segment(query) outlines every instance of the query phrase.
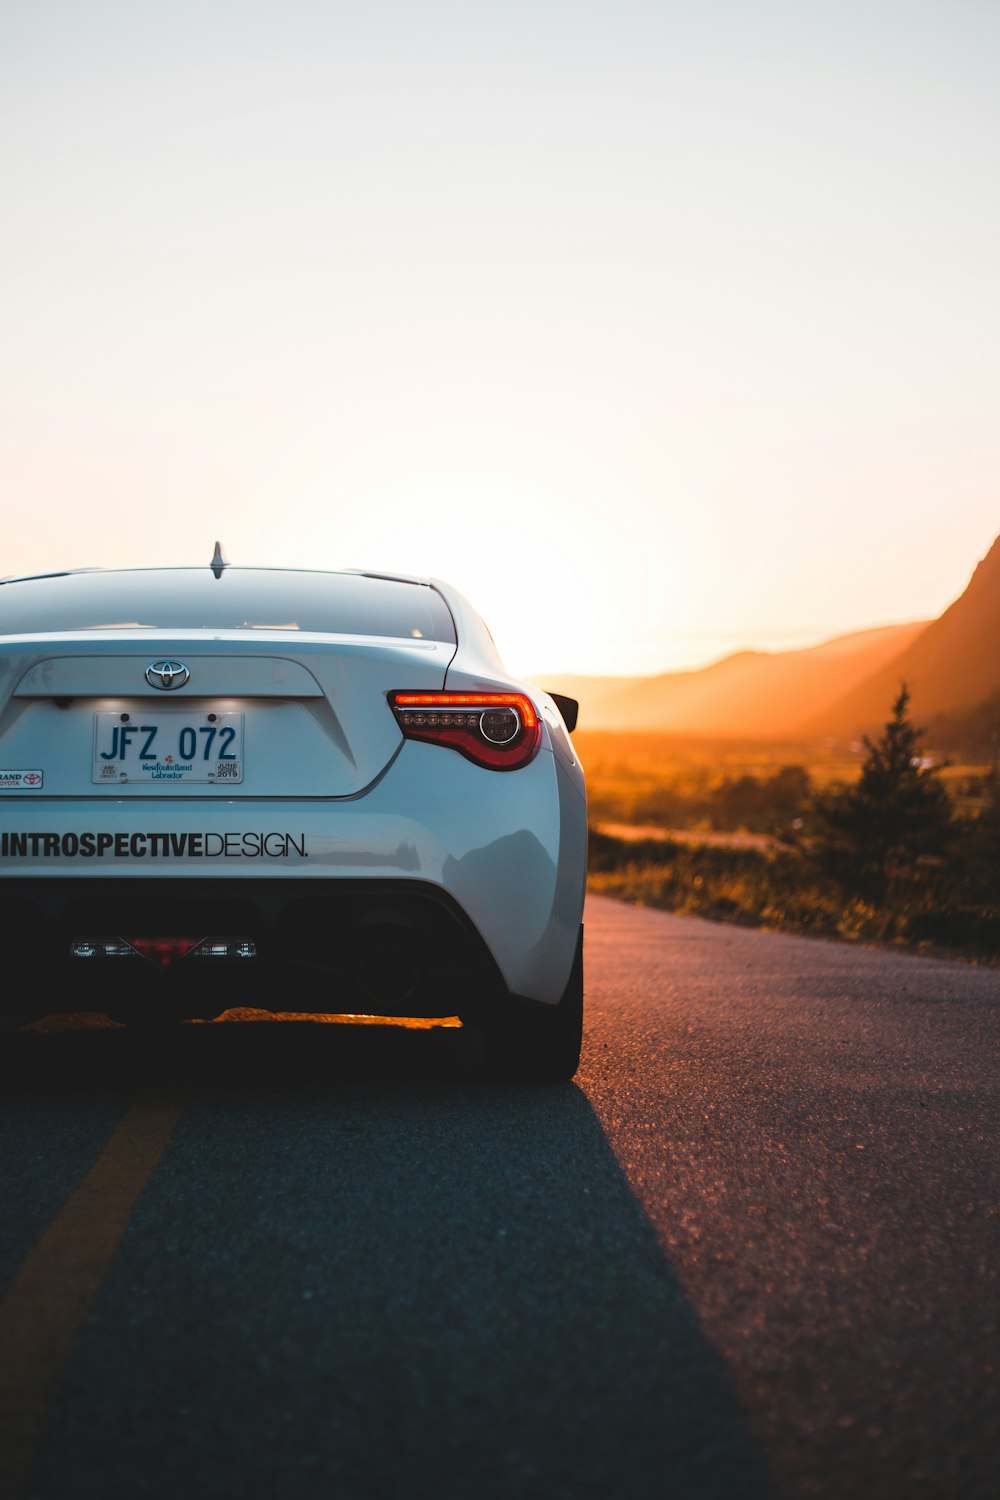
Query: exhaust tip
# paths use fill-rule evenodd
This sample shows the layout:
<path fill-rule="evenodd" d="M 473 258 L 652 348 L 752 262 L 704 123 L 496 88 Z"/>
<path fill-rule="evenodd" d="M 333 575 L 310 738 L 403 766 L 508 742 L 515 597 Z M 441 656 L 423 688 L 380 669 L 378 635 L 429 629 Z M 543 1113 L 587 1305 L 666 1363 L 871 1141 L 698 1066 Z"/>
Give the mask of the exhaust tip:
<path fill-rule="evenodd" d="M 414 997 L 420 982 L 420 971 L 409 942 L 409 934 L 392 928 L 366 930 L 360 940 L 358 957 L 355 966 L 355 978 L 359 994 L 372 1008 L 372 1013 L 394 1013 Z"/>

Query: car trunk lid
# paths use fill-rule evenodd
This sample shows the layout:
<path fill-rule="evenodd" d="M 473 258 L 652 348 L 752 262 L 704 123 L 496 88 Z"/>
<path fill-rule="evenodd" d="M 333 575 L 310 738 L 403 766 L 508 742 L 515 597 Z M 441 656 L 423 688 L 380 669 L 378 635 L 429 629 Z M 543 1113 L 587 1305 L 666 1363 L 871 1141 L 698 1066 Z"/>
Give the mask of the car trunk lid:
<path fill-rule="evenodd" d="M 266 642 L 274 654 L 262 654 L 260 634 L 251 641 L 234 632 L 217 636 L 209 652 L 203 638 L 127 639 L 126 635 L 19 641 L 0 650 L 0 779 L 6 795 L 93 797 L 353 797 L 363 792 L 388 766 L 403 741 L 385 696 L 395 688 L 441 689 L 455 646 L 442 642 L 360 638 L 273 639 Z"/>

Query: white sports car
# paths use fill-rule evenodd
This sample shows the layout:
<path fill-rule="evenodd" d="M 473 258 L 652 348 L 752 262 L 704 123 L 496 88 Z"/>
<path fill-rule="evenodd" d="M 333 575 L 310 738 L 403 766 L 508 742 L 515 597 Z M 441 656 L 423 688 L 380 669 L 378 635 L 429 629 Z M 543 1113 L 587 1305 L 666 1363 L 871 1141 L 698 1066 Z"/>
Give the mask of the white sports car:
<path fill-rule="evenodd" d="M 74 571 L 0 582 L 0 931 L 5 971 L 3 1012 L 26 1018 L 53 1011 L 98 1011 L 127 1022 L 214 1016 L 238 1004 L 281 1011 L 458 1017 L 483 1031 L 487 1063 L 500 1073 L 556 1080 L 571 1077 L 579 1059 L 583 994 L 582 914 L 586 863 L 585 777 L 569 741 L 577 706 L 510 679 L 483 622 L 458 593 L 442 582 L 370 573 L 243 568 L 227 565 L 219 546 L 204 567 Z"/>

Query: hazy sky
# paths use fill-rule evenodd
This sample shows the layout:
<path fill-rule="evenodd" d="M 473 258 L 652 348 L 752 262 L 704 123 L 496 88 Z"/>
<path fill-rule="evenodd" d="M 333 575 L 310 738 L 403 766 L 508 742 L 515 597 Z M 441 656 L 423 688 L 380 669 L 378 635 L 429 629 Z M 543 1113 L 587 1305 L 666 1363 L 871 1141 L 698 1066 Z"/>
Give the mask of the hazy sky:
<path fill-rule="evenodd" d="M 739 646 L 790 647 L 851 629 L 935 615 L 955 597 L 1000 529 L 1000 7 L 995 0 L 758 0 L 337 3 L 331 0 L 0 0 L 0 575 L 68 566 L 208 562 L 217 536 L 234 562 L 395 568 L 449 578 L 481 608 L 511 668 L 630 672 L 701 664 Z"/>

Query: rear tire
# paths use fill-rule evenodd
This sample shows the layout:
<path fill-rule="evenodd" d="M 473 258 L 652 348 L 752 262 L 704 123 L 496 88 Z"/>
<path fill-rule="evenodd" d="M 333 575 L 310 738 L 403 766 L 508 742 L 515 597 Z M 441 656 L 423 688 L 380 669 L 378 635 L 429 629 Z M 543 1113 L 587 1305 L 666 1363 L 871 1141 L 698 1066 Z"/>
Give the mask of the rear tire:
<path fill-rule="evenodd" d="M 484 1056 L 487 1070 L 495 1077 L 525 1081 L 553 1083 L 567 1081 L 572 1078 L 579 1064 L 582 1038 L 583 1006 L 583 928 L 581 924 L 575 958 L 566 988 L 558 1004 L 549 1005 L 510 994 L 486 1021 L 484 1029 Z"/>

